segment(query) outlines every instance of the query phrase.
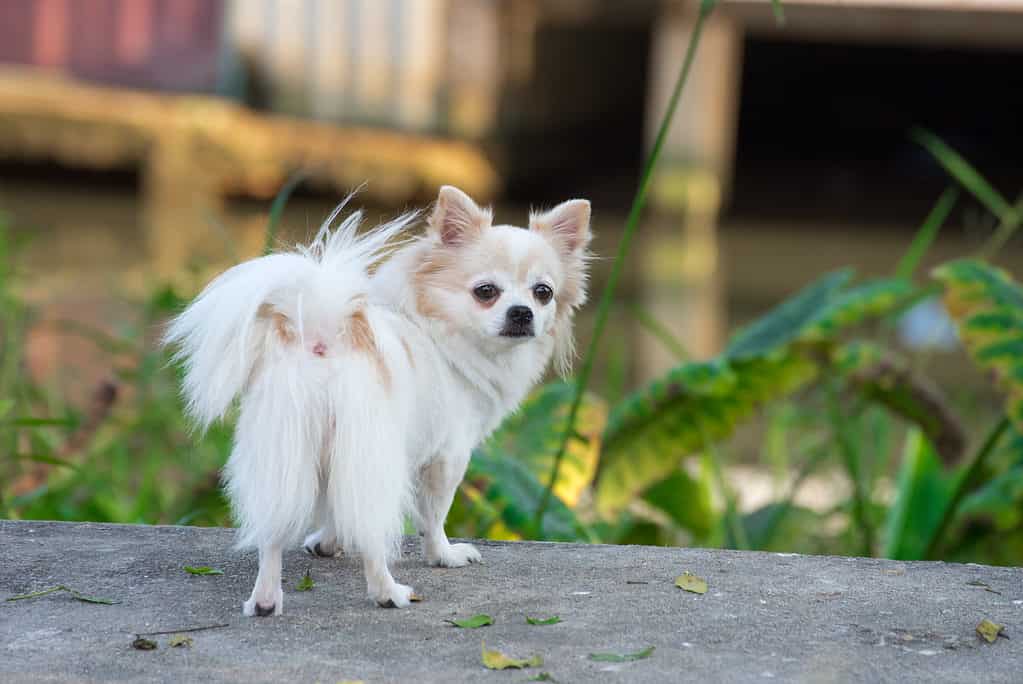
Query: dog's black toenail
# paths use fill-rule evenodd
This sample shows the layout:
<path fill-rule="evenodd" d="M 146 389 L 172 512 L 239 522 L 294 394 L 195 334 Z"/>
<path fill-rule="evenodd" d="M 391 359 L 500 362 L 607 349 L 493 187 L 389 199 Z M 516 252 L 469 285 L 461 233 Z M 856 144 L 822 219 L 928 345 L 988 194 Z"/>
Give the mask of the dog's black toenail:
<path fill-rule="evenodd" d="M 275 610 L 275 603 L 265 607 L 257 603 L 255 608 L 255 612 L 256 616 L 264 617 L 273 615 Z"/>
<path fill-rule="evenodd" d="M 396 608 L 396 605 L 392 599 L 389 599 L 385 602 L 379 602 L 378 600 L 378 605 L 383 608 Z"/>

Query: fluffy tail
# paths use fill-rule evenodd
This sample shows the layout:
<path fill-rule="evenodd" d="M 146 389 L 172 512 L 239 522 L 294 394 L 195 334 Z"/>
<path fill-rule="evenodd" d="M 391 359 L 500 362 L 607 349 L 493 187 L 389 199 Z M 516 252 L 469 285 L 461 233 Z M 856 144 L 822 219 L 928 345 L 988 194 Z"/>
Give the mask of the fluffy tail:
<path fill-rule="evenodd" d="M 243 389 L 262 358 L 290 334 L 303 339 L 312 325 L 333 322 L 309 320 L 318 317 L 335 317 L 340 310 L 336 303 L 367 296 L 368 270 L 381 257 L 388 243 L 416 219 L 416 214 L 408 214 L 364 234 L 356 235 L 363 215 L 355 211 L 335 229 L 330 228 L 348 200 L 344 200 L 327 219 L 312 242 L 289 253 L 280 253 L 253 259 L 233 267 L 214 279 L 185 311 L 172 321 L 163 339 L 163 344 L 178 347 L 174 359 L 183 363 L 185 370 L 183 389 L 189 412 L 203 429 L 223 416 Z"/>
<path fill-rule="evenodd" d="M 195 301 L 171 323 L 163 342 L 177 347 L 176 357 L 185 367 L 183 390 L 189 412 L 203 429 L 226 413 L 237 396 L 242 395 L 234 448 L 226 469 L 227 488 L 240 526 L 239 546 L 292 542 L 308 529 L 327 468 L 358 484 L 379 475 L 371 458 L 364 468 L 358 462 L 394 440 L 355 416 L 362 400 L 377 395 L 373 390 L 360 397 L 353 391 L 365 383 L 380 385 L 387 370 L 380 361 L 367 363 L 367 333 L 372 340 L 372 315 L 368 306 L 369 269 L 382 255 L 389 242 L 416 218 L 410 214 L 359 236 L 360 212 L 355 212 L 334 229 L 330 228 L 343 204 L 326 221 L 311 244 L 291 252 L 257 258 L 231 268 L 208 285 Z M 387 407 L 373 401 L 378 423 Z M 344 444 L 344 453 L 337 453 L 337 444 Z"/>

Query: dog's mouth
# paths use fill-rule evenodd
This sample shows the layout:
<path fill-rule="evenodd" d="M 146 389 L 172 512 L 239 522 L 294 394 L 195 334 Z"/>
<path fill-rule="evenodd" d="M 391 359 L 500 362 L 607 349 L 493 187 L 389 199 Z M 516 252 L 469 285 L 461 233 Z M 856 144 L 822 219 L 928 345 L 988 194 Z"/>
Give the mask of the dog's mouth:
<path fill-rule="evenodd" d="M 501 337 L 516 338 L 526 338 L 535 336 L 533 325 L 530 323 L 528 324 L 510 324 L 505 326 L 499 333 Z"/>

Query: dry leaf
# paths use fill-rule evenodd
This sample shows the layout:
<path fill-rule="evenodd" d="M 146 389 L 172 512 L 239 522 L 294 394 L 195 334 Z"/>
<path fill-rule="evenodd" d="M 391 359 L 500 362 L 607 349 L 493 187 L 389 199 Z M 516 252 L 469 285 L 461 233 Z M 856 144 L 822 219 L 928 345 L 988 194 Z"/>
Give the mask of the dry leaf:
<path fill-rule="evenodd" d="M 493 620 L 489 615 L 479 614 L 472 617 L 460 620 L 444 620 L 454 626 L 462 628 L 474 629 L 493 624 Z"/>
<path fill-rule="evenodd" d="M 676 586 L 686 591 L 699 594 L 705 594 L 708 589 L 707 581 L 687 571 L 684 574 L 676 578 L 675 583 Z"/>
<path fill-rule="evenodd" d="M 485 642 L 481 642 L 482 653 L 481 658 L 481 662 L 486 668 L 494 670 L 515 669 L 521 669 L 529 667 L 538 667 L 542 665 L 543 661 L 541 656 L 535 655 L 527 659 L 517 659 L 509 657 L 499 651 L 486 649 Z"/>
<path fill-rule="evenodd" d="M 132 645 L 133 649 L 142 650 L 154 650 L 158 647 L 155 641 L 139 636 L 133 640 Z"/>
<path fill-rule="evenodd" d="M 989 643 L 995 642 L 1004 629 L 1004 625 L 995 623 L 987 619 L 983 619 L 976 627 L 976 631 L 983 639 Z"/>
<path fill-rule="evenodd" d="M 192 638 L 184 634 L 176 634 L 171 636 L 168 643 L 172 647 L 191 647 L 193 643 Z"/>

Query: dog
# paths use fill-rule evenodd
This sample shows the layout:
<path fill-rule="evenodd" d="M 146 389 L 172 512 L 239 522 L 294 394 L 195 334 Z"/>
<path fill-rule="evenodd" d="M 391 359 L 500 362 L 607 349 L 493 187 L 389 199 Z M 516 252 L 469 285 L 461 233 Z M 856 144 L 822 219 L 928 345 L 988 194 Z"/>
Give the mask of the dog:
<path fill-rule="evenodd" d="M 565 374 L 573 357 L 572 315 L 585 302 L 591 207 L 587 200 L 572 200 L 530 216 L 528 228 L 492 224 L 492 214 L 456 188 L 444 185 L 427 220 L 426 234 L 408 237 L 417 214 L 408 214 L 360 235 L 361 213 L 355 212 L 333 227 L 345 204 L 335 209 L 309 245 L 240 263 L 215 278 L 169 326 L 163 339 L 184 367 L 182 389 L 188 411 L 202 430 L 224 416 L 240 397 L 233 447 L 223 476 L 238 528 L 238 548 L 258 548 L 259 573 L 242 613 L 250 617 L 282 614 L 282 549 L 304 539 L 304 547 L 315 555 L 332 556 L 343 550 L 361 553 L 369 596 L 382 607 L 406 607 L 415 597 L 412 587 L 396 583 L 387 564 L 398 555 L 407 513 L 421 534 L 425 559 L 434 566 L 461 567 L 482 559 L 474 545 L 449 542 L 443 524 L 474 449 L 517 407 L 552 362 Z"/>

